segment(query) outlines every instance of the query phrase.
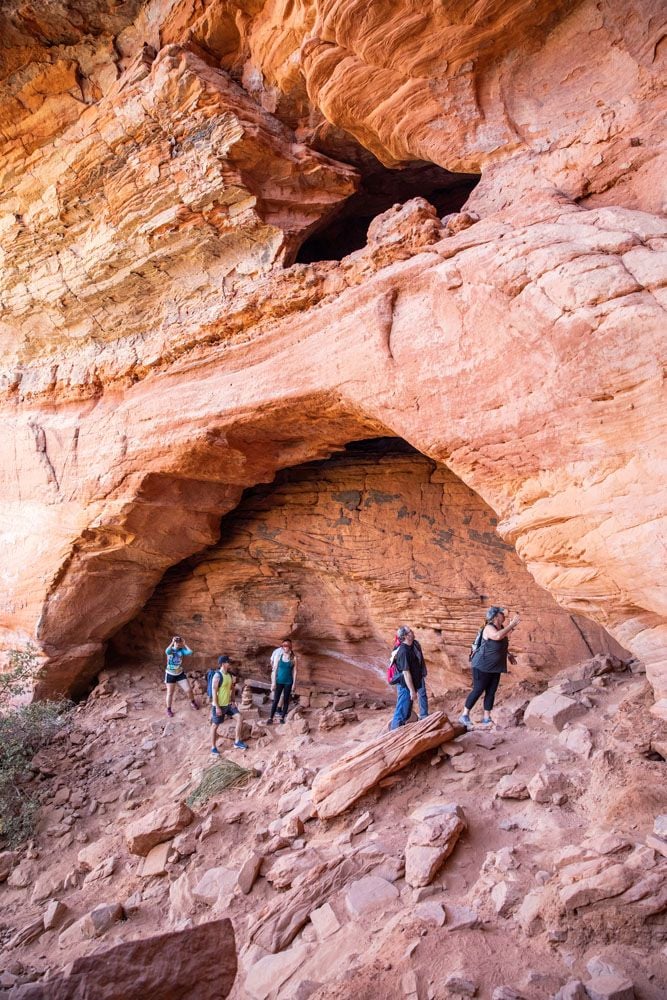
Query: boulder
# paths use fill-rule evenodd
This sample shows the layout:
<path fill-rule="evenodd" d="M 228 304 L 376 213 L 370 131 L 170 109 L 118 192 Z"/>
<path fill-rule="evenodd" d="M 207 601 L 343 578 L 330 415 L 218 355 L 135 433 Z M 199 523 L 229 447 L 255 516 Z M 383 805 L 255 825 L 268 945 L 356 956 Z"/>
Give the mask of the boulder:
<path fill-rule="evenodd" d="M 583 984 L 580 980 L 571 980 L 555 993 L 554 1000 L 588 1000 L 588 994 Z"/>
<path fill-rule="evenodd" d="M 170 839 L 180 833 L 192 822 L 195 817 L 191 809 L 183 802 L 177 802 L 158 808 L 129 824 L 125 831 L 125 835 L 129 851 L 134 854 L 146 856 L 152 848 L 161 843 Z"/>
<path fill-rule="evenodd" d="M 35 884 L 31 898 L 31 902 L 36 903 L 47 899 L 55 895 L 63 889 L 64 884 L 62 876 L 52 871 L 47 870 L 40 875 Z"/>
<path fill-rule="evenodd" d="M 541 928 L 542 922 L 541 917 L 542 907 L 544 903 L 544 891 L 540 889 L 529 892 L 524 898 L 519 908 L 516 913 L 516 919 L 519 925 L 527 936 L 532 936 Z"/>
<path fill-rule="evenodd" d="M 238 872 L 222 866 L 218 866 L 205 871 L 193 888 L 192 893 L 195 899 L 213 905 L 222 894 L 227 895 L 232 894 L 238 882 Z"/>
<path fill-rule="evenodd" d="M 399 897 L 399 891 L 393 884 L 384 879 L 374 875 L 369 875 L 351 883 L 348 887 L 345 898 L 345 903 L 349 913 L 354 917 L 361 917 L 375 909 L 392 907 Z"/>
<path fill-rule="evenodd" d="M 340 857 L 317 865 L 309 872 L 308 877 L 287 892 L 281 894 L 252 916 L 248 929 L 249 941 L 272 953 L 280 951 L 288 946 L 307 921 L 311 912 L 352 881 L 366 875 L 373 866 L 373 859 Z"/>
<path fill-rule="evenodd" d="M 660 814 L 655 819 L 653 829 L 653 834 L 657 837 L 667 840 L 667 814 Z"/>
<path fill-rule="evenodd" d="M 632 982 L 625 977 L 612 973 L 596 975 L 584 985 L 590 1000 L 635 1000 L 635 992 Z"/>
<path fill-rule="evenodd" d="M 588 759 L 592 753 L 593 747 L 593 739 L 591 733 L 585 726 L 579 725 L 571 725 L 567 724 L 559 734 L 558 738 L 560 743 L 567 749 L 581 757 Z"/>
<path fill-rule="evenodd" d="M 511 774 L 501 777 L 496 786 L 495 791 L 495 795 L 499 798 L 521 800 L 529 798 L 529 792 L 524 779 Z"/>
<path fill-rule="evenodd" d="M 405 875 L 406 883 L 414 888 L 428 885 L 435 877 L 440 867 L 453 850 L 461 833 L 466 829 L 465 820 L 455 811 L 430 818 L 417 825 L 410 833 L 406 847 L 405 858 Z"/>
<path fill-rule="evenodd" d="M 340 929 L 340 923 L 333 909 L 329 903 L 325 903 L 324 905 L 314 910 L 310 914 L 310 920 L 314 927 L 318 940 L 322 941 L 329 937 Z"/>
<path fill-rule="evenodd" d="M 446 991 L 456 996 L 463 997 L 475 997 L 477 993 L 477 986 L 472 979 L 465 975 L 460 973 L 456 973 L 448 976 L 444 984 Z"/>
<path fill-rule="evenodd" d="M 585 712 L 581 704 L 573 699 L 556 693 L 551 688 L 530 701 L 524 713 L 524 722 L 529 728 L 544 729 L 553 732 L 559 733 L 568 722 Z"/>
<path fill-rule="evenodd" d="M 26 945 L 37 939 L 45 930 L 43 918 L 37 918 L 14 933 L 7 942 L 5 947 L 9 950 Z"/>
<path fill-rule="evenodd" d="M 473 908 L 461 905 L 451 905 L 447 904 L 445 908 L 447 929 L 451 931 L 469 929 L 473 928 L 479 925 L 479 917 L 477 911 Z"/>
<path fill-rule="evenodd" d="M 442 905 L 432 900 L 427 900 L 417 904 L 414 909 L 414 916 L 423 922 L 439 927 L 444 926 L 446 921 L 446 912 Z"/>
<path fill-rule="evenodd" d="M 445 713 L 437 712 L 418 722 L 383 734 L 371 741 L 351 751 L 331 766 L 320 771 L 312 785 L 312 800 L 320 818 L 330 818 L 343 812 L 383 779 L 406 766 L 413 759 L 423 753 L 466 732 L 464 727 L 451 724 Z"/>
<path fill-rule="evenodd" d="M 559 891 L 560 900 L 568 911 L 576 909 L 604 899 L 612 898 L 621 894 L 632 884 L 635 878 L 635 873 L 621 864 L 611 864 L 597 874 L 587 878 L 583 878 L 568 885 L 563 886 Z"/>
<path fill-rule="evenodd" d="M 302 965 L 308 954 L 308 947 L 302 943 L 278 954 L 265 956 L 251 966 L 247 975 L 244 986 L 245 995 L 251 1000 L 265 1000 L 276 993 L 289 977 Z"/>
<path fill-rule="evenodd" d="M 153 847 L 144 859 L 140 875 L 144 878 L 163 875 L 166 874 L 166 868 L 167 860 L 172 848 L 171 840 Z"/>
<path fill-rule="evenodd" d="M 503 880 L 495 884 L 491 892 L 491 898 L 495 911 L 500 917 L 508 917 L 520 899 L 520 893 L 517 884 Z"/>
<path fill-rule="evenodd" d="M 249 895 L 262 867 L 263 857 L 255 852 L 251 852 L 244 862 L 239 871 L 237 879 L 237 884 L 241 892 L 245 895 Z"/>
<path fill-rule="evenodd" d="M 7 880 L 11 872 L 19 857 L 18 852 L 10 851 L 0 852 L 0 883 L 1 883 Z"/>
<path fill-rule="evenodd" d="M 68 969 L 67 974 L 51 976 L 47 982 L 30 984 L 22 987 L 21 1000 L 72 1000 L 76 997 L 84 997 L 89 1000 L 172 1000 L 176 997 L 187 997 L 191 1000 L 223 1000 L 230 992 L 236 976 L 237 961 L 233 927 L 229 919 L 221 919 L 178 931 L 121 943 L 110 949 L 75 959 Z M 210 975 L 212 966 L 217 970 L 215 976 Z"/>
<path fill-rule="evenodd" d="M 530 798 L 539 803 L 553 802 L 555 796 L 565 795 L 568 785 L 567 776 L 562 772 L 553 770 L 544 765 L 527 784 L 527 788 Z"/>
<path fill-rule="evenodd" d="M 85 876 L 83 884 L 87 885 L 105 878 L 111 877 L 115 868 L 117 860 L 116 856 L 112 856 L 107 858 L 99 864 Z"/>
<path fill-rule="evenodd" d="M 100 904 L 61 932 L 58 941 L 59 947 L 66 948 L 76 945 L 85 940 L 90 940 L 100 937 L 110 929 L 113 924 L 124 918 L 125 914 L 121 904 L 116 902 L 109 904 Z"/>
<path fill-rule="evenodd" d="M 74 918 L 69 907 L 65 904 L 57 900 L 50 900 L 47 905 L 43 915 L 44 930 L 55 930 L 62 929 L 72 923 Z"/>

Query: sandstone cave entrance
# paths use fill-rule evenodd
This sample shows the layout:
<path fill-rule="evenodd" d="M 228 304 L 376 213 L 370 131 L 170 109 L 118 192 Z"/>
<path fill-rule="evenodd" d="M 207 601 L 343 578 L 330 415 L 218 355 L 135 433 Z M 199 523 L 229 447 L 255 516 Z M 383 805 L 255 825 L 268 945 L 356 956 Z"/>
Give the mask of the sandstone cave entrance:
<path fill-rule="evenodd" d="M 620 652 L 613 640 L 596 624 L 568 613 L 534 582 L 512 548 L 497 535 L 495 513 L 454 474 L 395 437 L 354 442 L 330 458 L 281 470 L 272 483 L 247 489 L 236 509 L 222 518 L 220 542 L 170 568 L 141 612 L 113 637 L 107 662 L 124 664 L 133 659 L 159 664 L 169 636 L 182 633 L 194 650 L 193 668 L 205 670 L 220 651 L 232 656 L 245 676 L 268 677 L 268 655 L 283 636 L 292 636 L 301 655 L 300 681 L 328 688 L 344 687 L 386 693 L 385 664 L 396 625 L 408 621 L 416 630 L 426 653 L 433 691 L 440 692 L 468 685 L 468 647 L 490 602 L 521 610 L 525 625 L 515 637 L 520 662 L 513 675 L 526 680 L 541 672 L 552 673 L 598 652 Z"/>
<path fill-rule="evenodd" d="M 478 174 L 453 173 L 433 164 L 425 163 L 412 164 L 401 169 L 387 169 L 372 157 L 372 163 L 361 164 L 362 179 L 359 190 L 347 200 L 335 216 L 314 232 L 301 246 L 295 258 L 296 262 L 305 264 L 326 260 L 340 260 L 345 256 L 365 246 L 368 228 L 373 219 L 396 204 L 420 196 L 432 203 L 440 217 L 460 211 L 480 179 Z"/>

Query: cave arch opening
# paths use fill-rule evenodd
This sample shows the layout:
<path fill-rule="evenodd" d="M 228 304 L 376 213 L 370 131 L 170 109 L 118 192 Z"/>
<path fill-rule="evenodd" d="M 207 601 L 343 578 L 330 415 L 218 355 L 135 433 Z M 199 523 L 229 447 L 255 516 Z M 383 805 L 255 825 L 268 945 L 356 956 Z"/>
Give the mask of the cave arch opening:
<path fill-rule="evenodd" d="M 386 662 L 396 626 L 408 621 L 420 637 L 430 668 L 431 688 L 440 695 L 468 684 L 468 647 L 490 602 L 521 610 L 528 627 L 517 640 L 519 661 L 514 680 L 533 680 L 598 652 L 619 652 L 614 642 L 598 625 L 565 612 L 532 578 L 510 545 L 499 536 L 494 511 L 446 466 L 427 457 L 399 437 L 379 437 L 352 441 L 332 455 L 281 469 L 270 483 L 247 487 L 235 508 L 221 518 L 219 541 L 169 568 L 140 612 L 113 635 L 107 656 L 108 666 L 153 662 L 158 681 L 162 652 L 172 634 L 182 634 L 194 651 L 193 668 L 204 672 L 221 652 L 233 657 L 243 676 L 267 680 L 269 652 L 286 636 L 292 638 L 301 656 L 300 684 L 332 690 L 340 687 L 387 695 Z"/>
<path fill-rule="evenodd" d="M 481 175 L 451 172 L 431 163 L 414 163 L 401 168 L 390 169 L 375 161 L 369 166 L 366 162 L 362 165 L 360 186 L 356 193 L 346 200 L 333 217 L 329 216 L 323 224 L 315 229 L 301 245 L 293 262 L 305 264 L 328 260 L 340 260 L 345 256 L 365 246 L 369 227 L 373 219 L 393 206 L 419 196 L 424 198 L 432 204 L 441 218 L 460 211 L 479 181 Z"/>

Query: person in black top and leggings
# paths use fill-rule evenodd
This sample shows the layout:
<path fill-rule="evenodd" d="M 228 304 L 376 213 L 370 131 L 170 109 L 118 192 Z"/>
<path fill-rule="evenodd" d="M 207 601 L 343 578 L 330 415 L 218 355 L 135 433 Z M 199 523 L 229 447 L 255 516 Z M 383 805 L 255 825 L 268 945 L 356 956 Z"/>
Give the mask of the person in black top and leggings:
<path fill-rule="evenodd" d="M 508 636 L 520 623 L 519 615 L 515 615 L 506 627 L 505 614 L 502 608 L 493 605 L 486 613 L 486 624 L 483 631 L 481 644 L 472 658 L 473 687 L 465 702 L 464 711 L 458 720 L 469 729 L 473 727 L 469 712 L 484 693 L 484 714 L 482 724 L 486 729 L 493 725 L 491 714 L 501 674 L 507 672 L 507 659 L 513 664 L 517 661 L 508 650 Z"/>

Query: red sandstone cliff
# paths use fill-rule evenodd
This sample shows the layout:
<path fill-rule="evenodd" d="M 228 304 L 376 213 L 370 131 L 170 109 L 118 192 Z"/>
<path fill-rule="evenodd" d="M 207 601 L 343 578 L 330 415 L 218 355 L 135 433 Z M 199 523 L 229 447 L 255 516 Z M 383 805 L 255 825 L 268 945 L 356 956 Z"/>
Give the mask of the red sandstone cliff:
<path fill-rule="evenodd" d="M 3 6 L 0 63 L 0 215 L 3 452 L 0 485 L 4 585 L 0 605 L 4 649 L 34 639 L 48 664 L 46 689 L 73 685 L 99 668 L 106 641 L 139 612 L 167 568 L 216 541 L 220 517 L 235 507 L 245 487 L 272 480 L 276 470 L 326 456 L 351 440 L 397 435 L 452 471 L 497 514 L 499 533 L 558 604 L 596 620 L 646 662 L 660 714 L 667 715 L 667 602 L 664 585 L 664 263 L 658 85 L 665 50 L 658 3 L 516 2 L 502 11 L 488 2 L 416 10 L 411 4 L 178 2 L 81 5 L 63 0 L 44 7 L 14 1 Z M 467 207 L 475 214 L 443 223 L 420 201 L 383 217 L 370 228 L 367 247 L 339 261 L 287 267 L 302 241 L 340 209 L 365 176 L 380 176 L 372 154 L 389 167 L 414 169 L 414 160 L 482 175 Z"/>

